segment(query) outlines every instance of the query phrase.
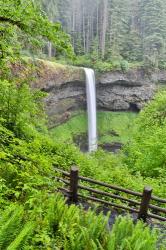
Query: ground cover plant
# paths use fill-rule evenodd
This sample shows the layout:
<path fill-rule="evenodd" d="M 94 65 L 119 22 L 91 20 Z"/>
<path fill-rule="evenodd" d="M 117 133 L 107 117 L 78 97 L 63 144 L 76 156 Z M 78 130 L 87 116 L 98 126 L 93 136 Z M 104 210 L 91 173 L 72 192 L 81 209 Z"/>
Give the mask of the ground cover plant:
<path fill-rule="evenodd" d="M 134 127 L 133 126 L 134 121 L 137 116 L 137 114 L 136 113 L 128 112 L 114 112 L 101 111 L 97 112 L 97 117 L 98 137 L 99 143 L 118 142 L 125 143 L 130 140 L 131 137 L 133 132 Z M 83 112 L 81 112 L 81 114 L 76 115 L 68 121 L 54 128 L 50 131 L 53 138 L 57 140 L 65 141 L 70 140 L 72 143 L 74 135 L 75 136 L 83 133 L 87 133 L 87 114 Z"/>
<path fill-rule="evenodd" d="M 69 207 L 65 204 L 65 200 L 59 194 L 57 195 L 53 194 L 48 196 L 47 192 L 42 192 L 42 196 L 37 196 L 35 200 L 23 207 L 22 205 L 11 205 L 3 212 L 1 212 L 0 225 L 0 245 L 1 249 L 15 250 L 18 249 L 63 249 L 68 250 L 103 249 L 107 250 L 126 249 L 144 250 L 145 248 L 151 250 L 156 249 L 157 233 L 155 230 L 152 231 L 140 221 L 135 225 L 130 217 L 122 218 L 124 217 L 119 217 L 116 221 L 111 231 L 110 232 L 108 221 L 109 215 L 105 217 L 101 214 L 96 215 L 94 211 L 83 211 L 74 205 Z M 27 210 L 27 206 L 31 206 L 31 210 Z M 162 246 L 157 249 L 164 250 Z"/>

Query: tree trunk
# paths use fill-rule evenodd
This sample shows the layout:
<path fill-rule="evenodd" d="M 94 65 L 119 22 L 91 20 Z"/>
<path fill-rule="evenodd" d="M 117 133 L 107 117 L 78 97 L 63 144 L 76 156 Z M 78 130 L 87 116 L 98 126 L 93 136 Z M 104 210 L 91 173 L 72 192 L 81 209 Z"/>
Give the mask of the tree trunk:
<path fill-rule="evenodd" d="M 103 10 L 101 14 L 101 19 L 100 28 L 101 26 L 100 35 L 101 33 L 100 37 L 100 41 L 101 55 L 103 59 L 105 55 L 105 50 L 106 36 L 108 16 L 108 0 L 102 0 L 102 4 Z"/>
<path fill-rule="evenodd" d="M 48 57 L 51 58 L 52 56 L 52 46 L 51 42 L 48 42 Z"/>
<path fill-rule="evenodd" d="M 83 5 L 83 43 L 84 51 L 84 55 L 86 52 L 86 37 L 85 24 L 85 9 Z"/>

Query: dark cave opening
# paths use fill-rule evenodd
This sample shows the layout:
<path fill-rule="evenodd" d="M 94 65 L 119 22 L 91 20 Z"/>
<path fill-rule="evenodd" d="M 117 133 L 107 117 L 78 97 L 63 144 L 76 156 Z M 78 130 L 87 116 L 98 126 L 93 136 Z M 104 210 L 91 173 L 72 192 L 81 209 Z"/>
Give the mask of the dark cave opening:
<path fill-rule="evenodd" d="M 129 110 L 133 112 L 137 112 L 137 114 L 140 110 L 137 105 L 138 104 L 132 103 L 130 103 L 130 107 Z"/>

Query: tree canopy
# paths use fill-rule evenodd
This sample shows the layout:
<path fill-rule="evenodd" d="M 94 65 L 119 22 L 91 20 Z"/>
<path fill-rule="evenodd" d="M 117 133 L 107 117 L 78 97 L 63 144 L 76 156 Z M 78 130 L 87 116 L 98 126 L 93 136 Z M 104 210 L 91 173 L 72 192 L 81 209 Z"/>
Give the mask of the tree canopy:
<path fill-rule="evenodd" d="M 33 0 L 1 0 L 0 5 L 0 55 L 1 61 L 8 58 L 12 58 L 16 57 L 19 53 L 20 48 L 27 44 L 27 45 L 31 44 L 35 47 L 41 46 L 43 39 L 48 40 L 52 42 L 56 50 L 62 53 L 66 53 L 72 56 L 72 49 L 69 36 L 62 30 L 60 23 L 55 23 L 50 21 L 45 14 Z"/>
<path fill-rule="evenodd" d="M 64 28 L 71 36 L 74 49 L 77 55 L 92 55 L 99 59 L 101 58 L 106 61 L 117 60 L 126 60 L 130 62 L 139 61 L 143 61 L 150 66 L 157 67 L 162 67 L 163 63 L 166 59 L 165 39 L 166 33 L 166 2 L 162 0 L 91 0 L 67 0 L 63 1 L 59 0 L 51 0 L 53 1 L 42 0 L 42 5 L 48 16 L 52 20 L 56 20 L 61 22 Z"/>

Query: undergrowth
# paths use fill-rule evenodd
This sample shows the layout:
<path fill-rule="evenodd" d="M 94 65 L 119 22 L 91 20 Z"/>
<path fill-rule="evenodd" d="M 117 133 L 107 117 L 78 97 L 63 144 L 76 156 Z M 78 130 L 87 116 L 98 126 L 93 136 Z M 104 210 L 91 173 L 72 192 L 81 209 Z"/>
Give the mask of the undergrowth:
<path fill-rule="evenodd" d="M 36 198 L 35 203 L 27 204 L 24 207 L 20 205 L 12 205 L 3 212 L 1 213 L 0 224 L 0 249 L 15 250 L 25 249 L 26 250 L 48 249 L 71 250 L 87 250 L 91 249 L 114 250 L 120 249 L 124 250 L 128 249 L 143 250 L 156 250 L 157 235 L 157 231 L 151 230 L 144 224 L 140 221 L 135 225 L 130 217 L 118 217 L 111 231 L 108 222 L 109 218 L 109 214 L 105 217 L 101 214 L 96 215 L 95 211 L 84 211 L 74 205 L 69 206 L 65 204 L 65 200 L 59 195 L 52 194 L 48 196 L 47 192 L 42 192 L 42 196 Z M 162 246 L 157 249 L 164 250 Z M 30 210 L 27 209 L 29 206 Z"/>
<path fill-rule="evenodd" d="M 59 184 L 55 181 L 56 174 L 54 167 L 62 168 L 68 171 L 73 164 L 79 166 L 81 175 L 90 177 L 136 190 L 142 191 L 144 184 L 153 185 L 154 193 L 162 197 L 165 192 L 164 182 L 162 178 L 152 178 L 148 177 L 144 178 L 138 173 L 132 174 L 122 162 L 120 157 L 118 158 L 111 154 L 107 154 L 102 151 L 99 151 L 91 155 L 84 155 L 74 146 L 69 143 L 59 143 L 59 141 L 50 137 L 46 129 L 42 129 L 42 125 L 38 126 L 37 120 L 41 118 L 41 107 L 39 97 L 44 96 L 39 93 L 37 97 L 28 86 L 23 85 L 15 86 L 8 83 L 3 89 L 4 83 L 0 85 L 3 97 L 0 121 L 0 198 L 1 205 L 0 212 L 0 243 L 3 249 L 64 249 L 68 250 L 73 249 L 81 249 L 85 250 L 89 249 L 126 249 L 126 245 L 129 249 L 156 249 L 156 244 L 157 236 L 153 233 L 140 222 L 135 227 L 130 218 L 120 218 L 111 234 L 108 228 L 108 218 L 101 215 L 96 215 L 93 211 L 86 212 L 74 206 L 68 207 L 60 196 L 54 194 Z M 25 97 L 20 108 L 18 100 L 20 94 Z M 30 104 L 31 109 L 29 109 L 29 102 L 34 102 Z M 42 123 L 44 123 L 44 119 L 42 114 Z"/>
<path fill-rule="evenodd" d="M 107 112 L 102 111 L 97 113 L 97 123 L 98 137 L 98 141 L 99 143 L 103 143 L 118 142 L 125 143 L 130 140 L 131 137 L 133 132 L 133 125 L 134 121 L 137 116 L 137 114 L 136 113 L 128 112 Z M 86 113 L 82 113 L 75 116 L 65 123 L 54 128 L 50 131 L 52 137 L 59 141 L 64 142 L 69 140 L 73 143 L 73 137 L 80 134 L 87 133 L 87 128 L 88 126 L 87 121 L 87 117 Z"/>

